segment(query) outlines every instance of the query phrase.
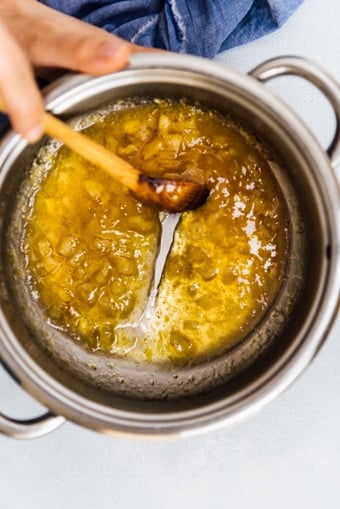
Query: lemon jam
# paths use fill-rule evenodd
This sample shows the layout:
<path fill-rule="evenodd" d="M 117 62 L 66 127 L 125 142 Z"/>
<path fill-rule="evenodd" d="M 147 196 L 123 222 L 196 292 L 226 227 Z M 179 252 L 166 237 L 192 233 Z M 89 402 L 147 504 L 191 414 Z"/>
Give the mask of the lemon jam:
<path fill-rule="evenodd" d="M 30 289 L 44 309 L 51 324 L 65 331 L 93 352 L 98 350 L 140 361 L 184 363 L 216 355 L 241 341 L 267 311 L 282 284 L 288 245 L 288 216 L 285 201 L 268 163 L 268 156 L 260 143 L 233 120 L 218 113 L 184 101 L 146 100 L 122 103 L 85 130 L 88 135 L 150 176 L 181 177 L 207 184 L 211 191 L 208 201 L 198 210 L 183 213 L 166 264 L 152 316 L 142 334 L 128 325 L 139 320 L 143 315 L 151 285 L 160 232 L 159 214 L 139 202 L 109 176 L 63 146 L 59 149 L 52 164 L 31 200 L 23 246 Z"/>

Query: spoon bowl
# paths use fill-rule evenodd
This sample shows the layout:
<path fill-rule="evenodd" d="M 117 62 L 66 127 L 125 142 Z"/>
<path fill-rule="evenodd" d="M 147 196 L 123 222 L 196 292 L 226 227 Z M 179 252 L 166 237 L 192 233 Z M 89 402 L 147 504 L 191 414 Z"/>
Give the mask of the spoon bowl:
<path fill-rule="evenodd" d="M 206 186 L 187 180 L 171 180 L 158 178 L 154 178 L 140 174 L 138 185 L 138 193 L 133 192 L 137 199 L 148 205 L 159 210 L 175 213 L 183 212 L 187 210 L 192 210 L 198 208 L 206 202 L 210 192 Z"/>

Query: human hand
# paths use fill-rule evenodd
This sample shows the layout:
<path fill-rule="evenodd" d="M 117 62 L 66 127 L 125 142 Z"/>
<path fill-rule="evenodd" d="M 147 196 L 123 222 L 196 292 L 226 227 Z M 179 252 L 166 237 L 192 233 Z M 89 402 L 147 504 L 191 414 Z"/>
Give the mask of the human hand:
<path fill-rule="evenodd" d="M 103 74 L 120 69 L 127 64 L 130 53 L 144 50 L 143 49 L 93 26 L 44 6 L 36 0 L 0 0 L 0 94 L 9 114 L 13 128 L 30 142 L 37 141 L 42 134 L 42 124 L 44 107 L 42 97 L 35 83 L 34 74 L 49 68 L 60 68 L 92 74 Z"/>

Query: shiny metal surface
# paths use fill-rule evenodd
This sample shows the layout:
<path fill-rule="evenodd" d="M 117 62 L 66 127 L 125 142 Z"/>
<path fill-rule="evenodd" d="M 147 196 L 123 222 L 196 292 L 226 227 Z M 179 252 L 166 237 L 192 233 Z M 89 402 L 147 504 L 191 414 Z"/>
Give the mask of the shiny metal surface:
<path fill-rule="evenodd" d="M 301 58 L 295 57 L 281 57 L 263 63 L 251 71 L 250 75 L 262 82 L 266 82 L 277 77 L 287 75 L 295 75 L 305 79 L 315 85 L 329 100 L 335 115 L 336 125 L 333 139 L 327 151 L 331 159 L 334 168 L 340 164 L 340 114 L 339 85 L 335 79 L 323 70 L 316 64 Z"/>
<path fill-rule="evenodd" d="M 65 422 L 64 418 L 60 416 L 56 416 L 49 412 L 38 417 L 31 419 L 24 420 L 12 419 L 0 413 L 0 426 L 1 432 L 14 438 L 19 439 L 30 439 L 39 437 L 53 431 Z"/>
<path fill-rule="evenodd" d="M 134 58 L 130 70 L 101 78 L 73 77 L 63 80 L 50 89 L 47 96 L 48 107 L 56 113 L 77 114 L 119 95 L 119 91 L 130 94 L 161 87 L 163 92 L 173 93 L 175 87 L 181 93 L 190 91 L 191 96 L 231 112 L 243 122 L 247 122 L 266 143 L 274 148 L 288 172 L 304 211 L 307 228 L 307 242 L 310 253 L 309 265 L 302 298 L 294 313 L 294 318 L 280 334 L 280 340 L 269 356 L 244 372 L 233 386 L 223 384 L 210 393 L 200 395 L 188 401 L 142 402 L 92 390 L 65 372 L 61 372 L 43 353 L 24 338 L 24 329 L 17 321 L 6 291 L 2 294 L 0 355 L 28 391 L 52 410 L 82 425 L 109 433 L 118 432 L 152 435 L 193 433 L 237 420 L 260 408 L 283 390 L 303 371 L 319 349 L 335 316 L 339 297 L 339 193 L 329 159 L 306 127 L 287 106 L 252 78 L 196 58 L 170 55 L 139 55 Z M 2 223 L 6 221 L 8 191 L 17 161 L 25 150 L 27 161 L 31 156 L 17 136 L 11 135 L 4 143 L 0 154 L 2 195 L 1 202 Z M 335 85 L 332 101 L 338 119 L 340 89 Z M 336 134 L 331 150 L 335 160 L 339 143 Z M 1 284 L 6 286 L 6 277 L 1 274 Z"/>

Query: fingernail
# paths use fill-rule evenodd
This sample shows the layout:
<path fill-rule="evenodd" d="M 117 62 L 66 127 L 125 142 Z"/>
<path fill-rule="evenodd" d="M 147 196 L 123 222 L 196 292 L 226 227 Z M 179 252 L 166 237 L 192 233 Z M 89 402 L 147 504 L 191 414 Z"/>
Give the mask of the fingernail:
<path fill-rule="evenodd" d="M 109 42 L 102 45 L 98 51 L 96 55 L 97 58 L 102 59 L 108 59 L 110 58 L 117 53 L 118 47 L 117 43 L 115 43 Z"/>
<path fill-rule="evenodd" d="M 38 125 L 28 130 L 24 135 L 24 137 L 29 143 L 33 143 L 38 141 L 41 137 L 43 133 L 43 130 L 41 125 Z"/>

